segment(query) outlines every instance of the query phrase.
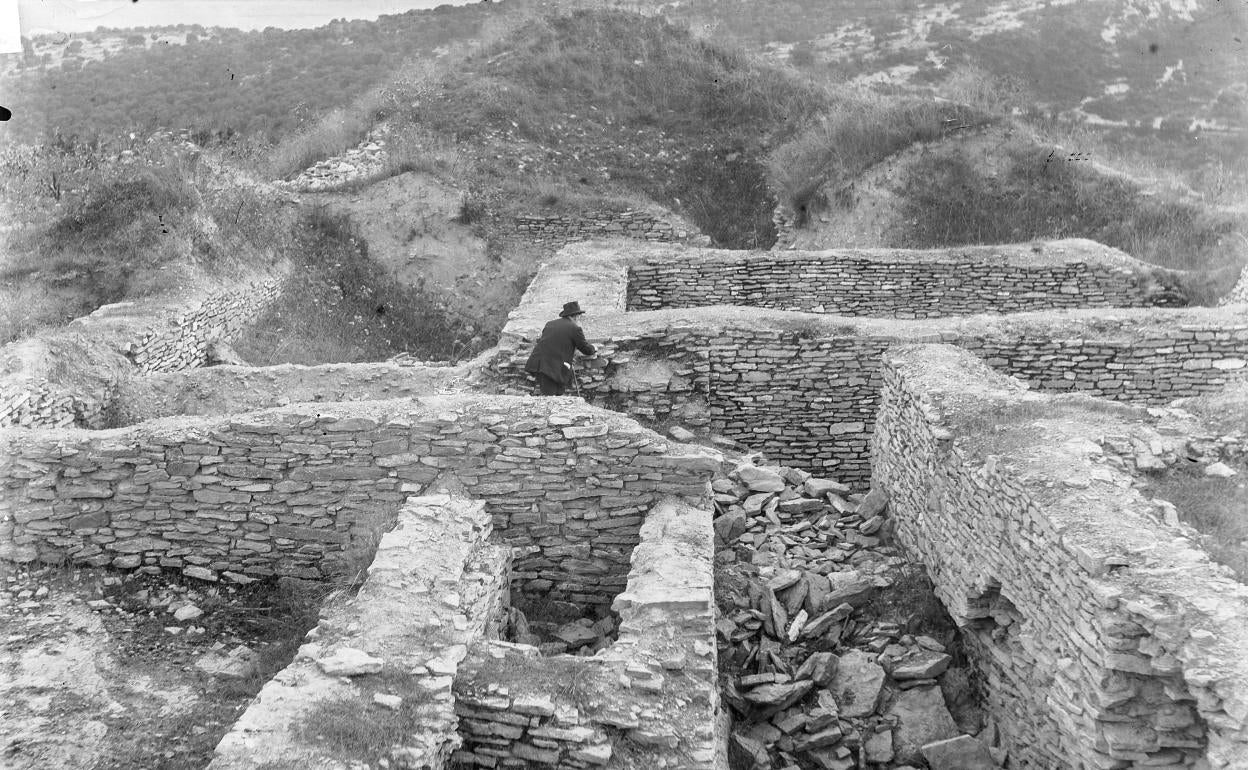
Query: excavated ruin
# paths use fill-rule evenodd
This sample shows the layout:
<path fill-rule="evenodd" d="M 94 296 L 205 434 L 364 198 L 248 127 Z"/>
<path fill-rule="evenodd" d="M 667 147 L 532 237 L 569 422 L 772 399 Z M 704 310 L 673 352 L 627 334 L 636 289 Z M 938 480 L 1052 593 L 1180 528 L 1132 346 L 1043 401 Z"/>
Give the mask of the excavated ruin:
<path fill-rule="evenodd" d="M 107 361 L 74 379 L 46 376 L 65 341 L 53 338 L 6 351 L 8 372 L 0 387 L 4 444 L 0 558 L 165 571 L 215 583 L 282 577 L 321 580 L 360 573 L 359 592 L 328 605 L 288 666 L 270 680 L 219 743 L 210 768 L 349 767 L 351 760 L 393 767 L 906 767 L 1248 768 L 1248 590 L 1193 545 L 1192 532 L 1134 485 L 1138 473 L 1181 461 L 1208 467 L 1244 456 L 1245 436 L 1212 434 L 1196 417 L 1165 406 L 1175 399 L 1216 392 L 1248 372 L 1248 306 L 1181 308 L 1183 279 L 1086 240 L 908 253 L 892 251 L 740 253 L 621 241 L 570 244 L 540 269 L 493 350 L 464 365 L 402 364 L 203 368 L 210 343 L 226 340 L 274 294 L 277 278 L 265 275 L 227 294 L 189 298 L 184 307 L 107 309 L 75 323 L 76 338 Z M 590 310 L 584 327 L 602 354 L 578 370 L 577 397 L 536 399 L 520 365 L 541 328 L 571 298 Z M 306 727 L 330 720 L 395 725 L 369 757 L 345 757 Z M 929 586 L 939 600 L 931 632 L 887 613 Z"/>

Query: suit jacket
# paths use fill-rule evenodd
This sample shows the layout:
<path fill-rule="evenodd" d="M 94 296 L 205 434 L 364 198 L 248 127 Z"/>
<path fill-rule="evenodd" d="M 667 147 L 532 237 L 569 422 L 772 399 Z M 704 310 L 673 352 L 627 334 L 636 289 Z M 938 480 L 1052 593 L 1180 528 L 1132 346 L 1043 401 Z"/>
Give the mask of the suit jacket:
<path fill-rule="evenodd" d="M 572 380 L 572 372 L 571 365 L 576 351 L 592 356 L 597 350 L 585 340 L 583 331 L 575 322 L 565 318 L 559 318 L 546 324 L 525 366 L 526 371 L 534 374 L 541 373 L 563 384 L 569 384 Z"/>

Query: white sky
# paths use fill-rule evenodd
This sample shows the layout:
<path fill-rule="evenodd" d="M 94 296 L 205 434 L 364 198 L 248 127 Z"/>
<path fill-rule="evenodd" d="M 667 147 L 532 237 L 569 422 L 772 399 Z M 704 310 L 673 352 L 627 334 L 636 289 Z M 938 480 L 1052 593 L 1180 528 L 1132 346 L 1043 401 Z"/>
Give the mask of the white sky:
<path fill-rule="evenodd" d="M 359 19 L 374 19 L 383 14 L 397 14 L 408 10 L 432 8 L 442 4 L 463 5 L 476 0 L 142 0 L 138 2 L 131 0 L 0 0 L 8 15 L 0 19 L 0 33 L 6 41 L 12 34 L 12 7 L 20 8 L 21 34 L 32 35 L 53 32 L 89 32 L 100 26 L 115 28 L 185 24 L 260 29 L 269 26 L 284 28 L 308 28 L 320 26 L 336 18 Z"/>

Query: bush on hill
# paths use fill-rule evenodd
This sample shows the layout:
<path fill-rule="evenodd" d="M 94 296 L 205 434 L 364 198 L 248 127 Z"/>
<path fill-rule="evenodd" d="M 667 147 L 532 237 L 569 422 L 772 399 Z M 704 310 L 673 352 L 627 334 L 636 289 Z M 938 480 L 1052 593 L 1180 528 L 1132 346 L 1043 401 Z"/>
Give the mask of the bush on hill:
<path fill-rule="evenodd" d="M 482 186 L 496 190 L 519 169 L 541 176 L 566 189 L 579 189 L 588 197 L 629 197 L 638 193 L 686 215 L 719 246 L 768 248 L 774 240 L 770 214 L 774 205 L 761 162 L 766 146 L 826 106 L 824 89 L 786 69 L 765 64 L 737 48 L 702 39 L 665 19 L 609 10 L 594 10 L 528 19 L 438 78 L 438 87 L 424 90 L 420 99 L 397 98 L 398 103 L 420 102 L 418 107 L 399 111 L 399 131 L 404 121 L 483 148 L 472 174 Z M 494 205 L 504 209 L 514 204 L 495 196 Z"/>
<path fill-rule="evenodd" d="M 815 206 L 824 202 L 815 200 L 822 189 L 838 190 L 854 181 L 862 172 L 891 155 L 916 143 L 937 139 L 954 131 L 987 123 L 991 118 L 985 113 L 956 104 L 942 104 L 926 100 L 896 99 L 877 95 L 847 93 L 839 97 L 835 105 L 791 139 L 774 150 L 768 158 L 768 171 L 772 185 L 780 199 L 795 214 L 797 226 L 803 225 Z"/>
<path fill-rule="evenodd" d="M 166 141 L 156 140 L 120 156 L 79 150 L 71 155 L 52 151 L 5 159 L 4 170 L 13 171 L 2 191 L 27 225 L 11 234 L 0 273 L 0 337 L 6 342 L 89 313 L 102 305 L 180 289 L 200 272 L 221 273 L 239 265 L 264 266 L 282 257 L 289 246 L 283 217 L 276 205 L 228 179 L 219 179 L 198 163 L 197 157 Z"/>
<path fill-rule="evenodd" d="M 1179 270 L 1213 271 L 1208 285 L 1189 287 L 1198 303 L 1210 303 L 1233 284 L 1241 263 L 1237 252 L 1248 224 L 1244 217 L 1162 195 L 1142 196 L 1136 183 L 1082 168 L 1058 155 L 1049 158 L 1039 146 L 1020 141 L 1007 148 L 1005 170 L 989 173 L 956 152 L 933 151 L 922 156 L 910 170 L 901 194 L 902 228 L 890 234 L 889 245 L 908 248 L 931 248 L 967 244 L 986 244 L 1075 237 L 1088 238 L 1119 249 L 1143 261 Z"/>

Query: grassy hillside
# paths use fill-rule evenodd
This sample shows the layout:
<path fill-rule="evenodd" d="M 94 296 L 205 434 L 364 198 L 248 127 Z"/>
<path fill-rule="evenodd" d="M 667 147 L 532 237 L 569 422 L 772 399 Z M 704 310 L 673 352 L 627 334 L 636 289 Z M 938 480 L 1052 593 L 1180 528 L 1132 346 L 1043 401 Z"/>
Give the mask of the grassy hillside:
<path fill-rule="evenodd" d="M 432 56 L 436 49 L 479 37 L 484 20 L 499 15 L 490 5 L 478 4 L 388 16 L 376 21 L 337 22 L 317 29 L 249 31 L 214 29 L 210 36 L 193 35 L 184 45 L 143 45 L 145 36 L 119 50 L 102 50 L 96 59 L 70 53 L 53 66 L 44 66 L 30 47 L 26 67 L 4 78 L 5 103 L 16 116 L 4 129 L 25 142 L 59 135 L 65 143 L 109 139 L 132 131 L 146 134 L 158 128 L 189 130 L 197 142 L 257 135 L 270 140 L 317 120 L 331 110 L 351 103 L 362 93 L 388 80 L 408 56 Z"/>
<path fill-rule="evenodd" d="M 8 154 L 0 165 L 0 204 L 11 214 L 8 223 L 26 222 L 6 235 L 0 253 L 0 342 L 8 342 L 88 313 L 105 304 L 177 291 L 204 277 L 229 275 L 241 267 L 258 268 L 289 258 L 292 246 L 286 214 L 278 202 L 203 162 L 197 151 L 164 135 L 138 145 L 121 156 L 102 157 L 91 153 L 66 154 L 51 150 L 27 154 Z"/>
<path fill-rule="evenodd" d="M 597 8 L 535 13 L 525 0 L 331 25 L 315 31 L 218 32 L 182 45 L 141 47 L 17 76 L 18 114 L 35 115 L 60 134 L 29 158 L 6 161 L 5 198 L 30 226 L 12 233 L 2 278 L 11 292 L 61 291 L 42 306 L 77 314 L 104 302 L 154 291 L 184 270 L 212 269 L 227 254 L 250 260 L 290 254 L 301 268 L 267 327 L 333 343 L 315 356 L 354 360 L 406 351 L 432 357 L 454 356 L 488 343 L 506 311 L 497 292 L 471 340 L 462 339 L 464 308 L 486 300 L 469 285 L 514 286 L 544 253 L 513 235 L 513 214 L 661 205 L 683 215 L 723 248 L 768 248 L 775 242 L 772 212 L 782 202 L 800 227 L 817 229 L 823 219 L 852 216 L 863 187 L 888 187 L 895 213 L 872 245 L 930 246 L 1074 236 L 1095 238 L 1162 265 L 1219 270 L 1219 281 L 1242 263 L 1244 169 L 1235 132 L 1192 134 L 1135 126 L 1071 130 L 1095 100 L 1074 96 L 1091 88 L 1128 111 L 1169 116 L 1237 99 L 1224 74 L 1205 71 L 1210 59 L 1179 45 L 1140 67 L 1163 81 L 1150 96 L 1140 75 L 1125 72 L 1129 42 L 1180 29 L 1183 15 L 1164 8 L 1135 20 L 1117 0 L 1068 5 L 1019 4 L 997 19 L 988 3 L 789 1 L 783 7 L 736 0 L 695 0 L 649 15 Z M 390 159 L 381 171 L 340 191 L 359 201 L 386 177 L 417 171 L 464 195 L 457 221 L 494 262 L 464 277 L 465 293 L 389 286 L 381 260 L 339 208 L 283 220 L 269 194 L 188 167 L 189 158 L 155 152 L 125 134 L 156 125 L 180 127 L 261 178 L 285 178 L 384 129 Z M 1057 141 L 1126 173 L 1069 166 L 1038 168 L 1036 151 Z M 987 129 L 1034 135 L 1028 142 L 1002 142 L 987 158 L 958 154 L 960 138 Z M 1039 58 L 1055 34 L 1070 38 L 1063 57 Z M 1174 184 L 1161 193 L 1136 179 L 1163 176 Z M 52 317 L 10 322 L 9 336 Z M 875 178 L 900 160 L 907 166 L 889 181 Z M 1181 53 L 1185 91 L 1170 88 L 1176 73 Z M 13 125 L 35 137 L 35 120 Z M 869 85 L 883 71 L 890 82 Z"/>
<path fill-rule="evenodd" d="M 415 137 L 422 147 L 438 141 L 458 147 L 470 168 L 462 175 L 484 217 L 559 205 L 573 199 L 591 206 L 616 200 L 650 199 L 686 215 L 721 246 L 769 246 L 774 239 L 770 218 L 774 200 L 767 188 L 762 160 L 769 146 L 827 107 L 827 91 L 785 68 L 767 65 L 735 47 L 697 38 L 686 29 L 662 19 L 615 11 L 575 11 L 522 21 L 496 41 L 449 65 L 432 68 L 388 88 L 393 109 L 384 113 L 396 142 Z M 279 147 L 278 154 L 300 156 L 300 147 L 325 139 L 310 132 Z M 344 131 L 340 142 L 350 144 L 356 132 Z"/>

